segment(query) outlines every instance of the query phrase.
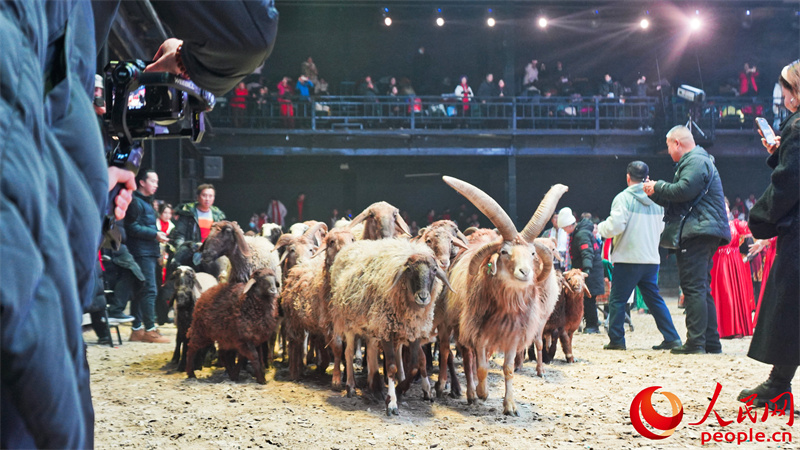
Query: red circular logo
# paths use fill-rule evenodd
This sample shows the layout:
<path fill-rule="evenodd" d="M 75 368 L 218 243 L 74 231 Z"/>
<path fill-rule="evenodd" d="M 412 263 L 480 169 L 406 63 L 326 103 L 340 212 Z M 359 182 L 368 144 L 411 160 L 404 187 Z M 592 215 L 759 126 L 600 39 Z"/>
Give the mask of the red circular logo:
<path fill-rule="evenodd" d="M 634 427 L 641 435 L 650 439 L 657 440 L 664 439 L 672 435 L 675 429 L 681 421 L 683 416 L 683 409 L 682 404 L 676 395 L 665 391 L 659 392 L 669 400 L 672 410 L 672 416 L 661 416 L 653 407 L 651 399 L 652 395 L 661 386 L 653 386 L 645 389 L 636 395 L 631 404 L 630 413 L 631 421 Z M 664 431 L 660 434 L 656 434 L 645 427 L 644 421 L 654 429 Z"/>

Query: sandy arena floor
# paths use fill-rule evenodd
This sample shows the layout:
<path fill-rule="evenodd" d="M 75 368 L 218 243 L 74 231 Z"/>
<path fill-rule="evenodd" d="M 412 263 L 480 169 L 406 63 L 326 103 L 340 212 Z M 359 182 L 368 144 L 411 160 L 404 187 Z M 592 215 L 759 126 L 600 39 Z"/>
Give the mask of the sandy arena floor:
<path fill-rule="evenodd" d="M 626 331 L 627 351 L 603 351 L 606 335 L 574 335 L 575 364 L 566 364 L 561 348 L 542 379 L 535 376 L 535 363 L 527 362 L 513 380 L 520 417 L 503 416 L 502 354 L 494 357 L 489 375 L 489 400 L 468 406 L 465 398 L 423 401 L 418 383 L 400 401 L 400 417 L 386 417 L 384 405 L 361 396 L 351 398 L 330 389 L 330 377 L 307 376 L 301 383 L 288 382 L 288 370 L 279 360 L 262 387 L 244 371 L 240 382 L 231 382 L 222 368 L 207 368 L 197 373 L 198 380 L 188 380 L 170 361 L 175 344 L 127 343 L 130 327 L 121 327 L 124 344 L 117 347 L 90 345 L 88 351 L 96 416 L 95 439 L 97 448 L 242 448 L 353 449 L 530 448 L 586 449 L 675 448 L 800 448 L 795 442 L 726 442 L 701 444 L 702 433 L 733 433 L 742 438 L 763 431 L 766 439 L 799 440 L 796 429 L 800 424 L 787 427 L 788 417 L 772 416 L 761 422 L 761 409 L 755 425 L 745 416 L 742 422 L 737 420 L 741 404 L 734 397 L 744 387 L 752 387 L 764 380 L 770 368 L 746 357 L 750 338 L 723 340 L 723 355 L 677 355 L 650 349 L 662 339 L 651 316 L 634 314 L 635 332 Z M 630 405 L 637 393 L 650 386 L 659 386 L 681 399 L 685 416 L 671 437 L 657 441 L 640 436 L 630 422 Z M 722 419 L 733 423 L 721 428 L 713 412 L 701 425 L 688 425 L 702 420 L 718 383 L 723 387 L 714 408 Z M 685 337 L 684 311 L 676 309 L 676 299 L 667 300 L 679 333 Z M 666 397 L 655 393 L 652 401 L 658 413 L 672 415 Z M 171 325 L 161 327 L 161 333 L 174 339 L 176 329 Z M 83 334 L 88 342 L 97 341 L 93 331 Z"/>

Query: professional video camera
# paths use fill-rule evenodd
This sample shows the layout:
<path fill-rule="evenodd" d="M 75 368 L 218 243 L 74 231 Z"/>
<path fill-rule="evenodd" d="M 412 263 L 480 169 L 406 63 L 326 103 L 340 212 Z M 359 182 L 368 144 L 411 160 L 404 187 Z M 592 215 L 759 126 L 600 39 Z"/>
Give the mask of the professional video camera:
<path fill-rule="evenodd" d="M 212 110 L 215 104 L 215 95 L 200 88 L 192 82 L 166 72 L 143 72 L 148 63 L 140 60 L 112 61 L 105 67 L 104 74 L 106 112 L 103 118 L 107 134 L 118 144 L 107 156 L 109 166 L 117 166 L 138 173 L 143 154 L 140 140 L 189 138 L 196 143 L 201 141 L 205 130 L 204 113 Z M 121 188 L 118 184 L 110 194 L 107 214 L 103 224 L 104 244 L 118 250 L 121 240 L 119 231 L 115 227 L 113 201 Z"/>

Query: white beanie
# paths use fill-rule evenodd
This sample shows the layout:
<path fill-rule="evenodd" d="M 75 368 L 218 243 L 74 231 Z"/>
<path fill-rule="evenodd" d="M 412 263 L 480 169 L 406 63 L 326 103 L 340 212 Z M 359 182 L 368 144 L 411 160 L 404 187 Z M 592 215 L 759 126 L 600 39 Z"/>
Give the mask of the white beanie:
<path fill-rule="evenodd" d="M 568 207 L 564 207 L 559 211 L 557 220 L 557 224 L 558 228 L 562 229 L 575 223 L 576 221 L 571 209 Z"/>

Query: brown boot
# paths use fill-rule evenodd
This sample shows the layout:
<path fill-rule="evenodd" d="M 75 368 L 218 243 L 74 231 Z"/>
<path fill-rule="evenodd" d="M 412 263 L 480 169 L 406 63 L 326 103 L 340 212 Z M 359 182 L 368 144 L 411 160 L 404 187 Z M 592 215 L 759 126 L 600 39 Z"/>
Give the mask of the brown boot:
<path fill-rule="evenodd" d="M 143 328 L 136 330 L 132 330 L 129 340 L 129 341 L 134 342 L 140 342 L 144 341 L 145 334 L 145 330 Z"/>
<path fill-rule="evenodd" d="M 169 338 L 161 335 L 156 328 L 153 330 L 144 332 L 143 342 L 154 343 L 169 343 L 171 342 Z"/>

